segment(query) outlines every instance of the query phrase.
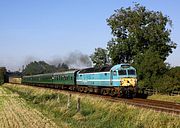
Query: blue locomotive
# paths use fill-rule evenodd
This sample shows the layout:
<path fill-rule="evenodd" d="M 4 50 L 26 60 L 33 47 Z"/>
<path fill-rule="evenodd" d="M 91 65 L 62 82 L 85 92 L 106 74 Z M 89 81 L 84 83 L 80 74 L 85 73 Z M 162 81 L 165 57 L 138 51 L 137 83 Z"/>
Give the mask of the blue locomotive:
<path fill-rule="evenodd" d="M 45 86 L 49 87 L 65 89 L 78 91 L 81 92 L 97 93 L 105 95 L 117 96 L 122 97 L 120 96 L 130 97 L 134 96 L 136 94 L 137 90 L 137 80 L 136 69 L 128 64 L 117 64 L 119 65 L 111 66 L 106 66 L 99 68 L 85 68 L 87 69 L 69 71 L 56 73 L 42 74 L 28 76 L 24 76 L 22 79 L 22 83 L 27 84 L 29 84 L 37 86 Z"/>

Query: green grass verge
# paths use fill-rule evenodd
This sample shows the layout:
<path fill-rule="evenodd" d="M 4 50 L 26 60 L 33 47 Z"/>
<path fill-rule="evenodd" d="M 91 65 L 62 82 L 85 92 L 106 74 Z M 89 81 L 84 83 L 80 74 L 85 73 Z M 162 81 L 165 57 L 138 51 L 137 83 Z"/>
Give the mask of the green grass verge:
<path fill-rule="evenodd" d="M 173 96 L 165 95 L 158 94 L 150 96 L 149 95 L 148 99 L 158 100 L 165 101 L 173 102 L 180 103 L 180 95 Z"/>
<path fill-rule="evenodd" d="M 110 102 L 100 98 L 88 96 L 88 95 L 84 96 L 80 96 L 73 94 L 71 100 L 71 104 L 70 108 L 67 108 L 67 94 L 58 92 L 48 89 L 29 87 L 22 86 L 18 85 L 5 84 L 4 87 L 12 91 L 17 93 L 29 103 L 32 107 L 37 109 L 56 123 L 59 127 L 86 128 L 167 128 L 165 127 L 172 128 L 180 128 L 180 121 L 179 123 L 180 118 L 179 116 L 160 112 L 156 112 L 152 110 L 144 109 L 127 105 L 123 103 L 116 103 Z M 76 111 L 77 96 L 81 98 L 81 108 L 80 113 Z"/>

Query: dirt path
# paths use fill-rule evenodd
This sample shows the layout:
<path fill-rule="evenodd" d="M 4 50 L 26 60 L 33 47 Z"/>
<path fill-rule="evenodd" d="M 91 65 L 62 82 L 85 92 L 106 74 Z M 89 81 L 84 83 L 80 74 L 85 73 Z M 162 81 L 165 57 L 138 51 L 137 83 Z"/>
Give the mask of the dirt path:
<path fill-rule="evenodd" d="M 35 109 L 32 109 L 25 101 L 18 96 L 18 94 L 14 94 L 4 88 L 0 86 L 0 128 L 57 128 L 57 127 L 54 122 L 43 116 L 44 115 Z"/>

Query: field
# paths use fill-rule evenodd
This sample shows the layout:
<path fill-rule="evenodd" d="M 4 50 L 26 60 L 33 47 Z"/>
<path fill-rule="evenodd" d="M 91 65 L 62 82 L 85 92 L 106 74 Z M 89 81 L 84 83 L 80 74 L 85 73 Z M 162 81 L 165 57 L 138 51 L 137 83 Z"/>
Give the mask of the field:
<path fill-rule="evenodd" d="M 161 112 L 157 112 L 152 110 L 140 108 L 124 104 L 125 103 L 118 103 L 110 102 L 100 98 L 96 97 L 92 97 L 85 95 L 73 94 L 71 97 L 69 107 L 67 107 L 68 96 L 69 94 L 65 92 L 59 91 L 55 91 L 50 89 L 46 89 L 27 86 L 7 84 L 6 83 L 3 87 L 15 93 L 19 94 L 21 98 L 25 99 L 28 104 L 33 108 L 43 113 L 43 115 L 47 117 L 54 122 L 55 122 L 58 127 L 63 128 L 180 128 L 180 117 L 176 115 Z M 81 105 L 79 113 L 76 108 L 77 102 L 77 97 L 81 98 Z M 25 101 L 21 99 L 20 101 Z M 35 120 L 39 118 L 33 119 Z M 19 111 L 15 112 L 18 113 Z M 21 102 L 18 103 L 21 104 Z M 28 109 L 27 112 L 28 114 Z"/>
<path fill-rule="evenodd" d="M 54 123 L 47 118 L 41 113 L 35 109 L 31 108 L 23 99 L 19 97 L 19 95 L 8 90 L 3 87 L 0 86 L 0 128 L 53 128 L 57 127 Z"/>

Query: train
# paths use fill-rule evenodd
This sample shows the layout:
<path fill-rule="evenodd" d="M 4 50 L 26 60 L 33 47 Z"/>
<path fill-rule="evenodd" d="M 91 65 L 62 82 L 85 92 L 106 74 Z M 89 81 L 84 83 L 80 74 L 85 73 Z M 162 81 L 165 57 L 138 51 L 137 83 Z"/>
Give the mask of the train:
<path fill-rule="evenodd" d="M 22 80 L 23 79 L 19 76 L 9 76 L 8 80 L 10 84 L 11 83 L 16 84 L 21 84 Z"/>
<path fill-rule="evenodd" d="M 61 72 L 51 73 L 42 74 L 25 76 L 22 77 L 22 84 L 28 85 L 39 86 L 47 87 L 51 88 L 64 89 L 81 92 L 88 93 L 95 93 L 104 95 L 108 95 L 120 97 L 134 97 L 136 94 L 138 90 L 136 69 L 132 66 L 128 64 L 116 64 L 118 65 L 110 66 L 106 66 L 99 68 L 89 68 L 78 70 L 74 70 Z"/>

